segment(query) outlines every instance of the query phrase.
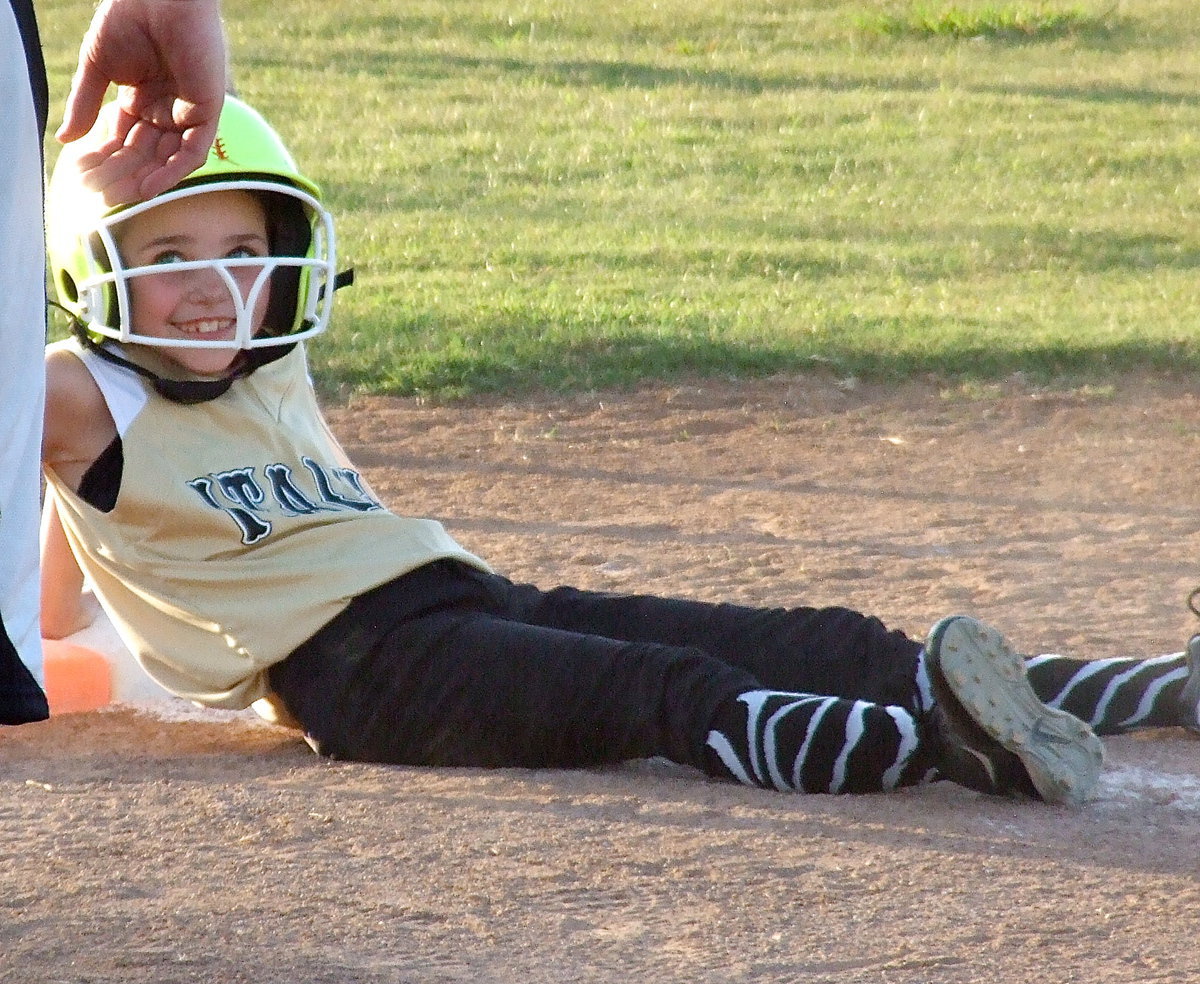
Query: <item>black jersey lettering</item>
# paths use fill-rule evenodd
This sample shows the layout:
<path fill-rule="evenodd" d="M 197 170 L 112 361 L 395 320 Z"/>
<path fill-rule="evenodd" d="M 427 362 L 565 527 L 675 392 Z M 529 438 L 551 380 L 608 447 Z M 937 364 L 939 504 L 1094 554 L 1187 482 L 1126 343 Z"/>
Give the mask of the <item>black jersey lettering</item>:
<path fill-rule="evenodd" d="M 274 528 L 270 515 L 274 511 L 288 518 L 337 511 L 367 512 L 384 509 L 382 505 L 369 494 L 359 473 L 349 468 L 326 468 L 306 456 L 302 461 L 315 486 L 315 497 L 303 489 L 294 471 L 287 464 L 275 463 L 264 467 L 266 490 L 256 477 L 254 467 L 239 468 L 199 477 L 187 483 L 200 497 L 205 504 L 226 514 L 237 524 L 243 544 L 252 545 L 270 536 Z"/>
<path fill-rule="evenodd" d="M 214 487 L 220 487 L 223 494 L 228 495 L 230 489 L 237 489 L 237 485 L 220 483 L 219 476 L 202 476 L 187 483 L 201 498 L 206 504 L 229 515 L 240 529 L 242 542 L 247 545 L 257 543 L 269 535 L 272 530 L 271 524 L 259 517 L 250 505 L 240 505 L 235 502 L 221 503 L 214 493 Z"/>
<path fill-rule="evenodd" d="M 322 501 L 334 506 L 361 512 L 377 510 L 382 508 L 381 504 L 363 492 L 363 487 L 360 476 L 351 469 L 340 468 L 327 471 L 319 464 L 308 456 L 301 459 L 316 481 Z M 342 494 L 334 488 L 334 480 L 343 485 L 349 485 L 362 497 L 350 497 Z M 348 480 L 347 475 L 353 475 L 353 480 Z"/>
<path fill-rule="evenodd" d="M 284 511 L 291 515 L 309 515 L 322 511 L 323 507 L 313 502 L 297 485 L 291 468 L 285 464 L 278 463 L 267 466 L 264 470 L 275 500 Z"/>

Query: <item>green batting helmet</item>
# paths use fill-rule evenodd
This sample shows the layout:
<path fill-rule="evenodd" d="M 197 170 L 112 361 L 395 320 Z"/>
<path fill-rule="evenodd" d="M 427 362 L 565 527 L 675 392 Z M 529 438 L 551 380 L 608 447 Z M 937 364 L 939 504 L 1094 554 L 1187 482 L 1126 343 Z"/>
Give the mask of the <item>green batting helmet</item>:
<path fill-rule="evenodd" d="M 322 332 L 328 324 L 336 281 L 335 231 L 318 186 L 302 174 L 277 133 L 255 110 L 236 98 L 227 95 L 215 139 L 205 162 L 175 187 L 143 203 L 112 203 L 87 185 L 80 164 L 81 157 L 111 137 L 116 117 L 116 105 L 107 106 L 90 135 L 64 148 L 53 171 L 47 193 L 47 241 L 51 276 L 61 304 L 72 313 L 95 342 L 104 338 L 160 346 L 183 345 L 247 349 L 292 343 Z M 131 321 L 129 282 L 134 277 L 161 271 L 153 267 L 129 268 L 123 263 L 113 231 L 125 220 L 169 201 L 219 190 L 243 190 L 259 195 L 266 211 L 271 249 L 269 258 L 200 260 L 175 264 L 172 269 L 217 268 L 234 297 L 239 319 L 235 336 L 226 340 L 183 342 L 139 334 Z M 240 297 L 229 269 L 250 264 L 262 268 L 247 298 Z M 251 324 L 256 299 L 270 283 L 270 303 L 265 326 Z"/>

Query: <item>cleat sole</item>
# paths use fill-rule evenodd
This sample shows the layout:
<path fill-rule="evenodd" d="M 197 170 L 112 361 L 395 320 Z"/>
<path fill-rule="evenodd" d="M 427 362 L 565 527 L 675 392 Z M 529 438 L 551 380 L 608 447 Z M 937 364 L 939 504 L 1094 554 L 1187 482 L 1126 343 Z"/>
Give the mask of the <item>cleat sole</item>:
<path fill-rule="evenodd" d="M 931 633 L 927 650 L 936 652 L 940 670 L 960 703 L 986 734 L 1019 758 L 1037 791 L 1046 802 L 1077 804 L 1086 799 L 1097 782 L 1103 762 L 1103 750 L 1100 740 L 1084 722 L 1064 711 L 1042 704 L 1026 678 L 1023 658 L 1012 650 L 1002 636 L 968 617 L 953 616 L 937 624 Z"/>

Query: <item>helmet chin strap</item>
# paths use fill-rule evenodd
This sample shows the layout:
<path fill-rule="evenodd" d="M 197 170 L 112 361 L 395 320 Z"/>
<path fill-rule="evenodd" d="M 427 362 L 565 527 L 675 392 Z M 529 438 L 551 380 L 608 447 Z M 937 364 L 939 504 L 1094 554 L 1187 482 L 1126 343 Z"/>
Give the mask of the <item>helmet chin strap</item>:
<path fill-rule="evenodd" d="M 74 334 L 87 348 L 105 361 L 135 373 L 148 380 L 158 394 L 173 402 L 184 405 L 191 405 L 211 401 L 226 393 L 235 381 L 284 356 L 295 348 L 295 343 L 241 351 L 241 358 L 233 370 L 220 378 L 205 380 L 176 380 L 160 376 L 152 371 L 125 358 L 106 346 L 92 339 L 78 320 L 73 320 L 72 327 Z"/>
<path fill-rule="evenodd" d="M 148 380 L 158 394 L 177 404 L 192 405 L 214 400 L 228 391 L 234 382 L 249 375 L 256 370 L 285 356 L 295 348 L 296 342 L 240 350 L 238 362 L 230 372 L 220 378 L 204 380 L 179 380 L 163 377 L 149 369 L 123 357 L 108 347 L 92 338 L 79 318 L 72 315 L 70 325 L 73 333 L 85 347 L 106 361 L 137 374 Z M 336 290 L 353 283 L 354 271 L 351 269 L 337 273 L 332 288 Z M 54 306 L 62 308 L 57 302 L 51 301 Z"/>

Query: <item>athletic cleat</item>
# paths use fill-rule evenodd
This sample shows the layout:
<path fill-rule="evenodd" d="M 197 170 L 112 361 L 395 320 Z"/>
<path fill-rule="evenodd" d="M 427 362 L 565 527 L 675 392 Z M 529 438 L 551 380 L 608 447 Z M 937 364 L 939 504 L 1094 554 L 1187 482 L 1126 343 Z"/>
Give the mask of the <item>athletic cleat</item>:
<path fill-rule="evenodd" d="M 926 667 L 934 695 L 933 726 L 940 734 L 944 757 L 937 767 L 942 776 L 967 787 L 992 794 L 1037 798 L 1052 803 L 1078 804 L 1085 800 L 1096 784 L 1103 759 L 1102 744 L 1087 724 L 1067 712 L 1042 704 L 1026 678 L 1024 661 L 997 631 L 967 616 L 951 616 L 934 625 L 926 644 Z"/>
<path fill-rule="evenodd" d="M 1185 649 L 1188 671 L 1188 676 L 1179 695 L 1180 725 L 1200 735 L 1200 634 L 1190 637 Z"/>
<path fill-rule="evenodd" d="M 1178 698 L 1181 725 L 1194 733 L 1200 734 L 1200 633 L 1190 638 L 1185 648 L 1188 676 Z M 1191 592 L 1187 601 L 1188 608 L 1196 617 L 1200 618 L 1200 586 Z"/>

